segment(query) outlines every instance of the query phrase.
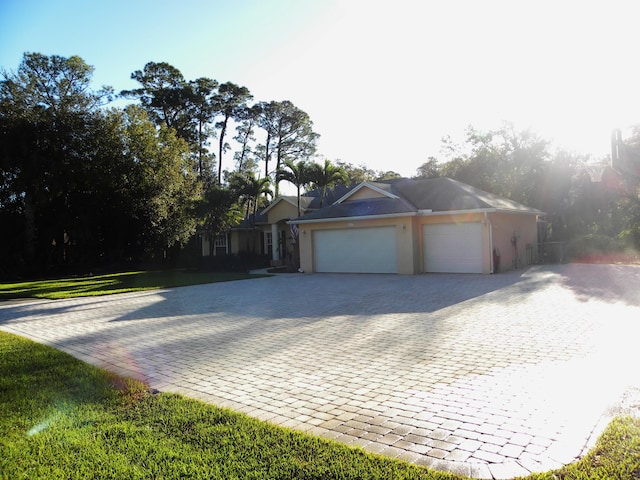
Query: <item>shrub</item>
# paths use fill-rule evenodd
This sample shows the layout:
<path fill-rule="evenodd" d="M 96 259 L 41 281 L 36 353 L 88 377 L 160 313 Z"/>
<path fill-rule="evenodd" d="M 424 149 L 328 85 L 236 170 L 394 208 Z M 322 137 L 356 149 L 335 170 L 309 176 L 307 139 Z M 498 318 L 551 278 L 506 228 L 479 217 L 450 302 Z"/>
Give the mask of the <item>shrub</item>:
<path fill-rule="evenodd" d="M 620 240 L 605 235 L 595 234 L 589 234 L 573 238 L 566 246 L 565 255 L 570 261 L 593 262 L 598 262 L 606 260 L 611 257 L 615 257 L 624 253 L 624 245 Z"/>
<path fill-rule="evenodd" d="M 233 254 L 213 256 L 201 257 L 198 260 L 197 268 L 204 271 L 225 272 L 245 272 L 254 269 L 264 268 L 269 266 L 269 260 L 268 256 L 264 255 L 248 253 L 241 253 L 237 254 Z"/>
<path fill-rule="evenodd" d="M 636 226 L 623 231 L 618 235 L 618 236 L 623 243 L 628 247 L 632 249 L 636 250 L 640 249 L 640 226 Z"/>

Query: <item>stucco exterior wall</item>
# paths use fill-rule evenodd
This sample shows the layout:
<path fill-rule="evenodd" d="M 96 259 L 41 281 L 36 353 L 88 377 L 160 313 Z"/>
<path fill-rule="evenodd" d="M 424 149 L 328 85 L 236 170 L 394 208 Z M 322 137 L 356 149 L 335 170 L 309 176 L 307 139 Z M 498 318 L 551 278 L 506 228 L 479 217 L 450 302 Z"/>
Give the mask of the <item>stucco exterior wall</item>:
<path fill-rule="evenodd" d="M 500 263 L 498 271 L 507 271 L 516 268 L 521 268 L 529 264 L 536 259 L 537 251 L 537 217 L 534 215 L 528 215 L 504 213 L 494 213 L 488 215 L 492 225 L 493 235 L 493 242 L 494 248 L 500 252 Z M 512 237 L 517 236 L 516 249 L 512 243 Z M 529 245 L 530 251 L 526 252 Z"/>
<path fill-rule="evenodd" d="M 535 215 L 500 213 L 490 213 L 485 217 L 484 213 L 462 213 L 458 214 L 432 215 L 399 217 L 370 220 L 352 220 L 323 222 L 303 224 L 299 225 L 300 251 L 301 268 L 306 272 L 314 272 L 313 231 L 321 230 L 392 226 L 396 227 L 396 234 L 398 274 L 416 274 L 424 272 L 424 251 L 423 226 L 428 224 L 459 223 L 473 222 L 481 224 L 482 273 L 487 274 L 492 273 L 493 263 L 493 247 L 500 251 L 500 271 L 514 269 L 516 256 L 511 241 L 515 231 L 519 236 L 517 256 L 519 269 L 528 263 L 526 245 L 535 245 L 537 241 L 537 227 Z"/>
<path fill-rule="evenodd" d="M 292 204 L 285 200 L 280 201 L 267 212 L 268 222 L 270 224 L 277 223 L 283 220 L 287 220 L 299 217 L 298 216 L 297 205 L 292 205 Z"/>
<path fill-rule="evenodd" d="M 364 199 L 379 198 L 385 197 L 385 195 L 379 192 L 375 191 L 370 188 L 362 188 L 354 193 L 350 195 L 346 201 L 352 201 Z"/>

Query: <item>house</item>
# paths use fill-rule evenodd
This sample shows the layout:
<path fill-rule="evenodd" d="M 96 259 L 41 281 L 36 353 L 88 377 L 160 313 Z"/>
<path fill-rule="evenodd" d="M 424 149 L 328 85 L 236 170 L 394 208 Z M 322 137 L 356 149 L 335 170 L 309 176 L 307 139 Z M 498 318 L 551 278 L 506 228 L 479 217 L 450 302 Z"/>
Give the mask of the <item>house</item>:
<path fill-rule="evenodd" d="M 267 256 L 273 266 L 297 263 L 295 239 L 295 228 L 287 222 L 298 217 L 298 197 L 283 195 L 278 197 L 260 212 L 255 215 L 251 214 L 227 232 L 218 236 L 212 241 L 204 231 L 199 235 L 200 245 L 202 256 L 233 254 L 249 252 Z M 324 192 L 317 190 L 304 193 L 300 199 L 300 210 L 302 214 L 314 211 L 325 205 L 330 205 L 350 191 L 354 186 L 339 185 Z"/>
<path fill-rule="evenodd" d="M 277 199 L 264 211 L 275 232 L 281 232 L 279 225 L 287 223 L 298 227 L 300 266 L 306 272 L 341 272 L 415 274 L 426 272 L 490 273 L 518 268 L 535 261 L 537 251 L 538 221 L 544 212 L 478 189 L 450 178 L 442 177 L 425 179 L 408 179 L 404 178 L 373 182 L 365 182 L 347 189 L 342 196 L 314 210 L 304 199 L 304 214 L 297 218 L 297 207 L 290 199 Z M 286 215 L 294 219 L 286 222 Z"/>

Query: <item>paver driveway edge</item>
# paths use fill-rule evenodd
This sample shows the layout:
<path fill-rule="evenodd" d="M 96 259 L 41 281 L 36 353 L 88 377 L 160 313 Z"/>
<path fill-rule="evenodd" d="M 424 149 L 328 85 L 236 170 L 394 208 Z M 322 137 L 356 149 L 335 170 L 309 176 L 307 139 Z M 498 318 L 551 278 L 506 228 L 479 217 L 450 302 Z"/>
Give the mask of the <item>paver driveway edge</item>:
<path fill-rule="evenodd" d="M 640 280 L 640 267 L 607 265 L 564 265 L 539 267 L 497 275 L 290 275 L 96 298 L 0 304 L 0 328 L 53 346 L 92 364 L 147 381 L 155 389 L 180 393 L 245 413 L 257 418 L 414 463 L 478 478 L 506 478 L 556 468 L 583 456 L 628 388 L 640 386 L 639 378 L 629 369 L 640 316 L 640 301 L 634 291 Z"/>

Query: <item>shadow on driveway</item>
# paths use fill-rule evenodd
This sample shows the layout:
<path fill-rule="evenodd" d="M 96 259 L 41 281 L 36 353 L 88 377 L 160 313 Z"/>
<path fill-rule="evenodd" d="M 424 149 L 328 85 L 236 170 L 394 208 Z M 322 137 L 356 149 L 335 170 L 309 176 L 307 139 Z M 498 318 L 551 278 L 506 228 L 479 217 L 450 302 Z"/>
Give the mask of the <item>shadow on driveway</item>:
<path fill-rule="evenodd" d="M 640 306 L 640 265 L 589 264 L 567 264 L 558 269 L 558 273 L 562 275 L 562 283 L 574 292 L 581 301 L 587 301 L 591 299 L 597 299 L 612 303 L 617 302 L 623 302 L 629 305 Z"/>

